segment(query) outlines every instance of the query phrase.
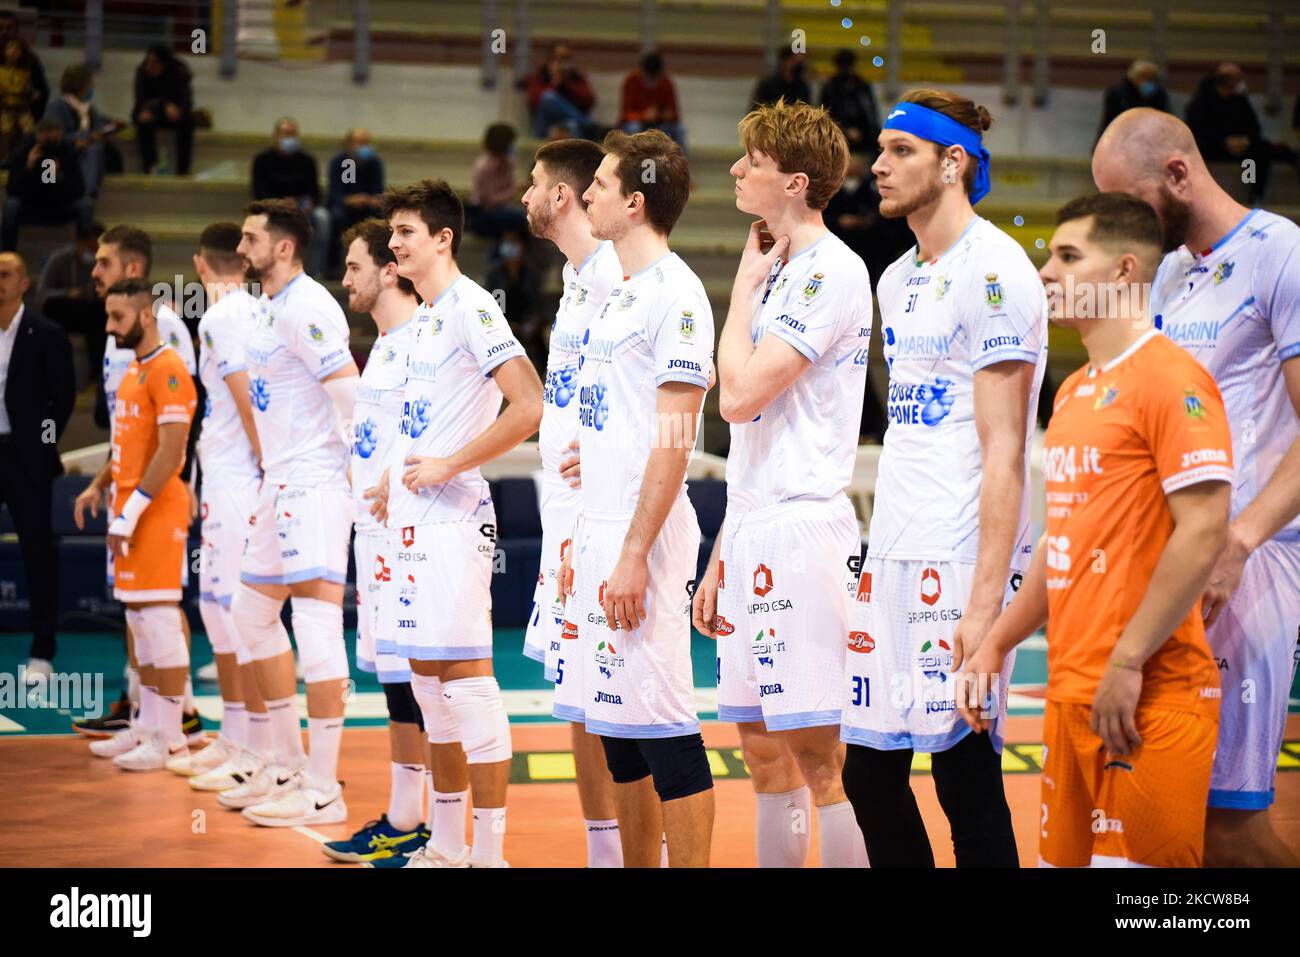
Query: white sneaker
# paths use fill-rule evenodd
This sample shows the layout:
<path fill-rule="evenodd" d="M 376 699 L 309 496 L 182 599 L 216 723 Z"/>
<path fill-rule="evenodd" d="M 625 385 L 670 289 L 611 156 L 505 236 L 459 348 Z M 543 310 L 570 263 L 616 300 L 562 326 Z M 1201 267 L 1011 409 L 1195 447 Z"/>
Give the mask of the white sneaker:
<path fill-rule="evenodd" d="M 240 749 L 228 757 L 225 762 L 212 769 L 197 773 L 189 779 L 188 783 L 195 791 L 226 791 L 248 783 L 263 769 L 264 763 L 261 758 L 251 751 Z"/>
<path fill-rule="evenodd" d="M 215 660 L 204 665 L 197 669 L 194 676 L 194 680 L 198 682 L 213 683 L 218 683 L 218 672 Z"/>
<path fill-rule="evenodd" d="M 467 868 L 471 867 L 470 859 L 472 855 L 472 846 L 466 845 L 460 853 L 454 857 L 447 857 L 427 844 L 408 856 L 408 861 L 405 867 L 432 868 Z"/>
<path fill-rule="evenodd" d="M 193 753 L 188 752 L 170 759 L 166 762 L 166 770 L 184 777 L 190 777 L 210 770 L 222 764 L 237 752 L 237 747 L 224 738 L 219 736 L 201 750 Z"/>
<path fill-rule="evenodd" d="M 218 796 L 218 802 L 227 808 L 242 809 L 272 800 L 294 787 L 295 771 L 278 765 L 266 764 L 249 780 L 238 786 L 222 791 Z"/>
<path fill-rule="evenodd" d="M 93 755 L 104 758 L 115 758 L 132 750 L 138 745 L 140 739 L 134 727 L 127 727 L 115 733 L 111 737 L 90 741 L 89 748 Z"/>
<path fill-rule="evenodd" d="M 27 661 L 25 672 L 25 695 L 28 701 L 34 705 L 44 704 L 49 698 L 52 665 L 49 660 L 32 657 Z"/>
<path fill-rule="evenodd" d="M 324 825 L 346 822 L 348 814 L 342 795 L 342 788 L 338 781 L 322 788 L 313 782 L 304 769 L 297 772 L 295 784 L 273 799 L 245 808 L 242 812 L 245 818 L 258 825 L 272 827 L 294 827 L 306 825 Z"/>
<path fill-rule="evenodd" d="M 153 729 L 134 749 L 114 758 L 113 763 L 120 769 L 132 771 L 150 771 L 164 769 L 168 758 L 188 754 L 188 749 L 184 742 L 169 746 L 165 742 L 162 732 Z"/>

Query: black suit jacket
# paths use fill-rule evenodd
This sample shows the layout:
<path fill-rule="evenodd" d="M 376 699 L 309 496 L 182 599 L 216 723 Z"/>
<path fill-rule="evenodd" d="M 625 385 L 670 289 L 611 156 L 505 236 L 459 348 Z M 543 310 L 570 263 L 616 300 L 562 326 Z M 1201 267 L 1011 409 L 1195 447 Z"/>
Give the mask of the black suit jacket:
<path fill-rule="evenodd" d="M 14 455 L 24 470 L 34 479 L 52 479 L 64 472 L 56 443 L 63 433 L 75 405 L 75 381 L 71 346 L 63 330 L 30 308 L 25 308 L 20 319 L 9 364 L 3 399 L 11 427 Z M 47 421 L 53 421 L 55 442 L 44 441 L 48 436 Z"/>

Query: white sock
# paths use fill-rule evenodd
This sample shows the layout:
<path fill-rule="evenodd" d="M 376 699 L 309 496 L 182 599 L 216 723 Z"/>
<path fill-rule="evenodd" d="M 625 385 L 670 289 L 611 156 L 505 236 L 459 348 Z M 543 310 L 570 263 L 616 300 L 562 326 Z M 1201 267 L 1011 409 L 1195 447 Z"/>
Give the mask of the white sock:
<path fill-rule="evenodd" d="M 788 792 L 768 793 L 757 793 L 756 838 L 757 866 L 761 868 L 801 868 L 805 866 L 810 845 L 811 829 L 811 794 L 806 786 Z"/>
<path fill-rule="evenodd" d="M 192 712 L 196 710 L 196 707 L 193 695 L 193 688 L 191 675 L 186 674 L 183 698 L 183 707 L 185 712 Z"/>
<path fill-rule="evenodd" d="M 857 823 L 852 806 L 847 800 L 839 803 L 818 808 L 820 860 L 822 868 L 864 868 L 869 866 L 864 840 Z"/>
<path fill-rule="evenodd" d="M 622 868 L 624 865 L 618 820 L 585 820 L 588 868 Z"/>
<path fill-rule="evenodd" d="M 505 832 L 506 808 L 473 808 L 473 847 L 471 859 L 475 864 L 486 866 L 497 866 L 502 863 Z"/>
<path fill-rule="evenodd" d="M 139 713 L 136 723 L 138 728 L 142 730 L 153 730 L 159 727 L 159 715 L 157 703 L 159 696 L 156 688 L 141 684 L 140 691 Z"/>
<path fill-rule="evenodd" d="M 309 776 L 319 786 L 331 788 L 337 783 L 338 760 L 344 719 L 342 716 L 330 718 L 314 718 L 309 716 L 308 721 L 309 755 Z"/>
<path fill-rule="evenodd" d="M 451 793 L 435 792 L 433 796 L 433 806 L 430 810 L 431 845 L 435 851 L 447 857 L 455 857 L 464 851 L 465 843 L 465 811 L 470 792 L 466 791 Z"/>
<path fill-rule="evenodd" d="M 128 665 L 126 669 L 127 691 L 128 700 L 133 706 L 138 708 L 141 700 L 141 683 L 139 669 L 132 668 Z"/>
<path fill-rule="evenodd" d="M 289 697 L 284 699 L 266 700 L 267 712 L 270 720 L 271 738 L 270 750 L 281 761 L 293 765 L 301 764 L 306 755 L 302 742 L 299 718 L 295 698 Z"/>
<path fill-rule="evenodd" d="M 426 813 L 424 819 L 425 827 L 431 827 L 436 800 L 436 789 L 434 783 L 432 771 L 426 769 L 425 774 L 425 807 Z"/>
<path fill-rule="evenodd" d="M 220 730 L 221 735 L 232 744 L 239 746 L 247 746 L 247 713 L 243 702 L 231 702 L 223 700 L 223 709 Z"/>
<path fill-rule="evenodd" d="M 166 696 L 155 693 L 156 726 L 162 733 L 163 739 L 169 747 L 185 741 L 185 736 L 182 729 L 183 722 L 184 702 L 183 696 Z"/>
<path fill-rule="evenodd" d="M 410 765 L 392 761 L 390 767 L 391 778 L 389 803 L 387 813 L 388 821 L 396 828 L 404 832 L 412 831 L 423 823 L 422 806 L 425 771 L 423 765 Z"/>
<path fill-rule="evenodd" d="M 269 715 L 267 712 L 255 712 L 247 711 L 247 739 L 246 747 L 251 751 L 260 756 L 266 756 L 271 750 L 273 740 Z"/>

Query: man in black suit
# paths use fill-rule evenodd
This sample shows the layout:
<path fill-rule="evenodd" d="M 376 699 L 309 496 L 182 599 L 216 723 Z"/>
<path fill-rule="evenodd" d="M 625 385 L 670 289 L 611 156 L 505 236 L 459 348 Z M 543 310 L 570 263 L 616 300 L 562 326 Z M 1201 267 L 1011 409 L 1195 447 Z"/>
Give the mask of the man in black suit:
<path fill-rule="evenodd" d="M 51 502 L 54 479 L 63 472 L 57 445 L 74 407 L 75 389 L 72 350 L 63 330 L 24 306 L 23 297 L 30 285 L 26 264 L 16 253 L 0 253 L 0 489 L 0 504 L 6 504 L 20 543 L 27 582 L 33 638 L 28 666 L 29 688 L 35 674 L 49 675 L 55 651 L 55 636 L 58 607 L 58 556 L 51 525 Z"/>

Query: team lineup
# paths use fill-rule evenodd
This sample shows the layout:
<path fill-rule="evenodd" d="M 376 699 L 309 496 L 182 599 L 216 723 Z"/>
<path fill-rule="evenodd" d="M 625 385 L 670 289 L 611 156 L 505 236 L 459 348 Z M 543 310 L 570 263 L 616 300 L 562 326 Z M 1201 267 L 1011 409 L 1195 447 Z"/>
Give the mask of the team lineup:
<path fill-rule="evenodd" d="M 126 771 L 169 770 L 258 827 L 297 827 L 349 821 L 338 767 L 349 672 L 342 613 L 350 547 L 357 574 L 357 667 L 377 675 L 387 701 L 391 778 L 388 808 L 349 838 L 322 845 L 332 859 L 376 867 L 507 867 L 511 726 L 493 667 L 492 581 L 497 515 L 482 467 L 537 435 L 542 555 L 523 651 L 553 684 L 552 717 L 569 725 L 589 867 L 707 867 L 718 810 L 695 699 L 691 627 L 715 641 L 719 720 L 735 724 L 756 797 L 755 848 L 759 867 L 805 867 L 814 817 L 822 867 L 934 867 L 934 851 L 909 781 L 914 754 L 927 753 L 958 866 L 1015 867 L 1020 859 L 1000 763 L 1016 647 L 1045 627 L 1048 663 L 1038 858 L 1043 866 L 1297 865 L 1268 820 L 1300 643 L 1300 228 L 1286 218 L 1241 206 L 1215 184 L 1185 124 L 1168 114 L 1133 108 L 1112 121 L 1093 151 L 1094 194 L 1064 204 L 1044 267 L 974 208 L 991 191 L 988 111 L 953 92 L 908 92 L 885 120 L 874 167 L 884 217 L 906 219 L 917 243 L 872 285 L 865 262 L 823 224 L 823 211 L 844 182 L 850 146 L 824 109 L 777 101 L 740 121 L 735 206 L 754 219 L 719 330 L 703 283 L 668 242 L 691 194 L 690 162 L 660 131 L 549 141 L 537 149 L 524 202 L 529 230 L 565 256 L 544 377 L 537 375 L 495 297 L 457 266 L 465 213 L 459 196 L 440 178 L 387 190 L 380 213 L 343 234 L 348 309 L 372 318 L 377 336 L 362 372 L 353 359 L 344 309 L 303 267 L 312 225 L 292 200 L 254 201 L 241 224 L 213 223 L 200 236 L 193 266 L 208 295 L 196 357 L 186 325 L 153 289 L 148 234 L 124 225 L 103 234 L 92 274 L 107 311 L 104 383 L 112 414 L 111 457 L 74 506 L 78 524 L 108 501 L 108 579 L 126 609 L 131 717 L 89 748 Z M 220 735 L 191 751 L 186 537 L 194 507 L 201 517 L 200 614 L 215 657 L 222 704 Z M 700 574 L 701 531 L 685 485 L 707 392 L 730 427 L 725 519 Z M 875 316 L 888 380 L 888 420 L 865 542 L 851 498 Z M 1078 332 L 1089 361 L 1058 386 L 1042 443 L 1047 526 L 1035 541 L 1030 464 L 1048 360 L 1048 322 Z M 306 682 L 306 748 L 295 697 Z"/>

